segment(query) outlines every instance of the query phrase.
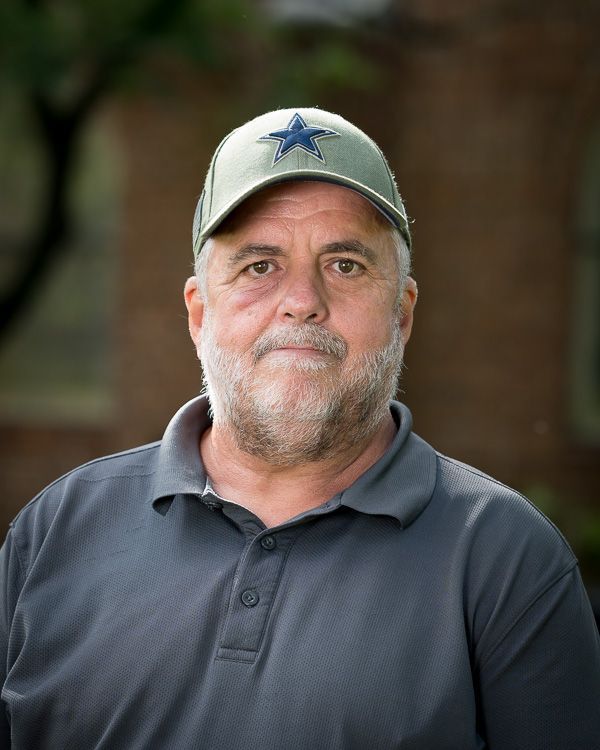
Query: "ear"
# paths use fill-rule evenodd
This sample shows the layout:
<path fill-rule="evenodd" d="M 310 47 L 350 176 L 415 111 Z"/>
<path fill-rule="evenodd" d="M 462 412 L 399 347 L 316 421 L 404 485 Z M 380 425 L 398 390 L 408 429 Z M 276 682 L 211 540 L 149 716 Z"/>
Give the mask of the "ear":
<path fill-rule="evenodd" d="M 184 289 L 184 294 L 185 302 L 188 313 L 188 325 L 191 338 L 195 345 L 197 350 L 199 350 L 204 310 L 204 301 L 198 293 L 198 282 L 197 277 L 193 276 L 187 279 Z"/>
<path fill-rule="evenodd" d="M 408 341 L 411 334 L 414 316 L 414 308 L 417 302 L 418 290 L 416 282 L 412 277 L 407 277 L 405 287 L 402 296 L 400 312 L 401 316 L 400 326 L 402 341 L 405 346 Z"/>

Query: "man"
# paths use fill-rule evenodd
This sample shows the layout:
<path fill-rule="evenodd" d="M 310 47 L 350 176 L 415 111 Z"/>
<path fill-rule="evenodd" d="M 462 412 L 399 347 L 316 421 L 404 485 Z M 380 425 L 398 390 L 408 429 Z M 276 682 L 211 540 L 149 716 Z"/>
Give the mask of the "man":
<path fill-rule="evenodd" d="M 366 135 L 338 116 L 315 108 L 264 114 L 230 134 L 215 152 L 194 221 L 195 274 L 184 287 L 190 331 L 202 362 L 207 394 L 185 405 L 173 418 L 161 442 L 86 464 L 45 489 L 14 521 L 2 552 L 4 746 L 22 749 L 154 748 L 407 750 L 589 750 L 600 747 L 600 645 L 574 556 L 558 531 L 525 499 L 483 474 L 436 453 L 412 432 L 409 409 L 392 400 L 418 292 L 409 272 L 410 235 L 402 202 L 382 153 Z"/>

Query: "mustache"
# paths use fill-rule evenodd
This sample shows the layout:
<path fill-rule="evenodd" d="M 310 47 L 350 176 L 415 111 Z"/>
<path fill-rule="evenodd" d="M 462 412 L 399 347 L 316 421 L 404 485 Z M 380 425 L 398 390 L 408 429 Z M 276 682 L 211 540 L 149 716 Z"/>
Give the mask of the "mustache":
<path fill-rule="evenodd" d="M 348 349 L 347 343 L 342 337 L 327 330 L 317 324 L 305 324 L 300 326 L 264 332 L 256 341 L 253 347 L 253 353 L 255 362 L 270 351 L 291 346 L 308 347 L 332 356 L 341 361 L 346 357 Z"/>

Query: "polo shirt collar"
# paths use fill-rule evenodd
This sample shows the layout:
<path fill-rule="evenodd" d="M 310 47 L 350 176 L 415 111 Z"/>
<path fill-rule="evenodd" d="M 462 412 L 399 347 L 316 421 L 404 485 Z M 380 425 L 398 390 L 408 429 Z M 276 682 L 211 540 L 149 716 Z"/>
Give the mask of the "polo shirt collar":
<path fill-rule="evenodd" d="M 437 455 L 432 447 L 412 432 L 412 416 L 408 408 L 400 402 L 392 401 L 389 406 L 398 427 L 395 439 L 382 457 L 341 494 L 340 503 L 364 513 L 386 515 L 396 518 L 404 527 L 412 523 L 425 508 L 432 496 L 436 482 L 437 468 Z"/>
<path fill-rule="evenodd" d="M 164 513 L 168 508 L 168 504 L 175 494 L 189 494 L 202 495 L 206 485 L 206 475 L 200 456 L 199 443 L 201 435 L 212 423 L 208 413 L 209 409 L 208 398 L 203 395 L 195 398 L 183 405 L 176 413 L 168 424 L 159 448 L 158 463 L 151 500 L 155 509 Z"/>
<path fill-rule="evenodd" d="M 335 502 L 366 514 L 391 516 L 407 527 L 424 509 L 432 496 L 436 479 L 437 458 L 434 449 L 412 432 L 412 417 L 408 407 L 396 401 L 391 401 L 390 408 L 398 428 L 395 438 L 384 455 L 348 488 L 338 495 Z M 182 406 L 169 423 L 160 446 L 152 500 L 155 509 L 164 514 L 174 495 L 181 494 L 203 495 L 207 485 L 207 477 L 200 457 L 199 444 L 200 436 L 211 424 L 207 396 L 199 396 Z"/>

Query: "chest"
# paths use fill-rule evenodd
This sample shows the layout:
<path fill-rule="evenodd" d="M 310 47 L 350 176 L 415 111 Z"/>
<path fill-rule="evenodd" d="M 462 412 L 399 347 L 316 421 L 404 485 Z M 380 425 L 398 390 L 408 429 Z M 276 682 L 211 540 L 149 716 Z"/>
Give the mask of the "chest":
<path fill-rule="evenodd" d="M 5 696 L 14 730 L 23 739 L 15 747 L 159 748 L 168 736 L 170 748 L 191 747 L 201 738 L 205 747 L 253 748 L 267 735 L 281 747 L 346 748 L 474 748 L 475 708 L 459 581 L 404 547 L 400 538 L 382 525 L 381 533 L 360 546 L 351 525 L 336 531 L 326 522 L 269 533 L 223 535 L 215 518 L 213 533 L 199 535 L 193 544 L 175 544 L 173 538 L 141 528 L 132 544 L 92 556 L 70 555 L 55 570 L 36 571 L 25 587 L 13 625 Z M 52 728 L 43 737 L 31 735 L 39 725 Z"/>

